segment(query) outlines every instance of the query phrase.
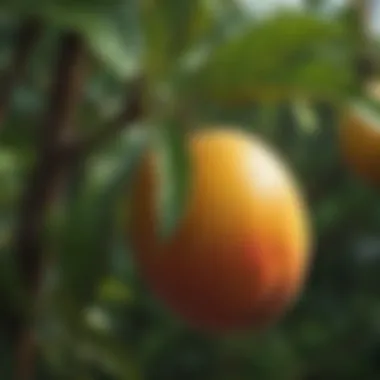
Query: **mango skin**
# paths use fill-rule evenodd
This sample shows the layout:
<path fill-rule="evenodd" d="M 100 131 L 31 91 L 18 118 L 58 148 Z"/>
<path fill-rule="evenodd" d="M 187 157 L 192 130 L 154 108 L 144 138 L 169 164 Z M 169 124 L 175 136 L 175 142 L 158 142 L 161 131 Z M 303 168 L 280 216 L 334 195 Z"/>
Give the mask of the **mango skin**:
<path fill-rule="evenodd" d="M 339 145 L 342 160 L 347 168 L 359 179 L 376 189 L 380 189 L 380 123 L 367 111 L 358 107 L 354 108 L 346 108 L 341 116 L 338 132 Z"/>
<path fill-rule="evenodd" d="M 278 320 L 296 299 L 304 284 L 310 260 L 311 235 L 307 211 L 293 178 L 281 160 L 257 137 L 232 129 L 207 128 L 193 132 L 189 137 L 189 146 L 192 168 L 191 185 L 185 214 L 173 236 L 167 241 L 160 240 L 155 232 L 154 213 L 154 153 L 142 162 L 133 192 L 131 206 L 132 223 L 130 233 L 137 270 L 149 289 L 177 316 L 193 328 L 209 332 L 225 332 L 266 327 Z"/>

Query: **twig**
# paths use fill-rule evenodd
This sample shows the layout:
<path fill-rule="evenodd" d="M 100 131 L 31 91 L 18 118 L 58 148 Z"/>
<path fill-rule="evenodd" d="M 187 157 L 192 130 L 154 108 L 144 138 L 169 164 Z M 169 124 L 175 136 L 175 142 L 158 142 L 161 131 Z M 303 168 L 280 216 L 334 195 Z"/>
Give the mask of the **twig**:
<path fill-rule="evenodd" d="M 142 116 L 143 112 L 143 81 L 139 77 L 132 85 L 130 91 L 127 92 L 132 94 L 126 97 L 125 103 L 119 114 L 116 115 L 113 119 L 98 127 L 94 133 L 88 137 L 85 137 L 73 143 L 72 147 L 68 147 L 68 154 L 73 155 L 77 158 L 85 156 L 92 151 L 99 145 L 114 137 L 120 132 Z M 72 152 L 73 149 L 75 153 Z"/>
<path fill-rule="evenodd" d="M 75 34 L 69 33 L 63 36 L 57 61 L 57 65 L 52 85 L 48 108 L 41 130 L 41 144 L 38 157 L 29 182 L 24 194 L 21 205 L 19 226 L 15 236 L 15 258 L 17 262 L 22 283 L 32 300 L 37 296 L 38 289 L 43 263 L 43 255 L 44 251 L 43 238 L 44 225 L 46 213 L 53 196 L 56 185 L 60 180 L 67 164 L 67 157 L 63 154 L 66 142 L 69 138 L 77 105 L 81 98 L 84 81 L 85 57 L 85 51 L 82 40 Z M 23 374 L 19 374 L 21 380 L 33 378 L 33 359 L 29 357 L 35 352 L 30 347 L 34 345 L 33 338 L 30 334 L 30 326 L 18 326 L 16 333 L 16 338 L 19 342 L 18 352 L 24 356 L 18 358 L 18 366 L 23 369 Z M 26 341 L 29 349 L 21 348 Z"/>
<path fill-rule="evenodd" d="M 10 100 L 11 102 L 12 91 L 17 82 L 23 75 L 33 50 L 41 35 L 42 29 L 42 25 L 40 21 L 33 18 L 25 21 L 21 26 L 16 37 L 15 49 L 14 52 L 13 57 L 7 70 L 4 72 L 0 81 L 0 125 L 1 125 L 9 108 Z"/>

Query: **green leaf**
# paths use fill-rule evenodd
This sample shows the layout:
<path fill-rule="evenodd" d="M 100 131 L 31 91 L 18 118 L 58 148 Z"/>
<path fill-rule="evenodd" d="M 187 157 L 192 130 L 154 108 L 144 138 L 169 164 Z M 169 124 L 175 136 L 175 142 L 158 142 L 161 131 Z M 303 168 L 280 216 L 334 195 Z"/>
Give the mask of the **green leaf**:
<path fill-rule="evenodd" d="M 114 328 L 113 315 L 106 310 L 96 306 L 87 307 L 78 311 L 66 306 L 55 311 L 56 315 L 44 321 L 40 328 L 39 334 L 46 358 L 51 366 L 55 366 L 55 373 L 60 373 L 63 378 L 77 378 L 83 371 L 93 373 L 100 370 L 119 379 L 134 380 L 141 379 L 141 368 L 138 357 L 118 335 Z"/>
<path fill-rule="evenodd" d="M 357 115 L 358 115 L 362 118 L 368 122 L 368 124 L 377 129 L 380 124 L 380 102 L 376 99 L 369 97 L 365 97 L 358 99 L 353 99 L 348 103 L 350 111 Z"/>
<path fill-rule="evenodd" d="M 190 163 L 185 138 L 185 134 L 180 123 L 173 121 L 168 121 L 159 131 L 157 137 L 155 146 L 157 154 L 156 164 L 158 185 L 157 196 L 157 224 L 160 237 L 165 238 L 169 237 L 175 230 L 179 221 L 183 215 L 187 199 L 190 176 Z"/>
<path fill-rule="evenodd" d="M 351 74 L 347 66 L 346 37 L 345 30 L 339 23 L 320 19 L 300 13 L 283 13 L 271 19 L 258 23 L 252 22 L 250 26 L 231 34 L 227 41 L 191 68 L 185 67 L 183 73 L 185 87 L 193 93 L 194 98 L 205 100 L 220 100 L 226 103 L 245 103 L 264 98 L 289 97 L 295 94 L 305 94 L 333 97 L 345 90 L 351 83 Z"/>
<path fill-rule="evenodd" d="M 78 196 L 71 200 L 67 206 L 67 216 L 62 235 L 60 262 L 60 266 L 64 290 L 73 295 L 78 305 L 91 301 L 94 297 L 101 280 L 107 272 L 110 259 L 109 252 L 112 248 L 116 221 L 115 214 L 116 205 L 132 178 L 132 174 L 145 148 L 146 135 L 138 135 L 136 139 L 131 137 L 126 147 L 126 153 L 122 158 L 112 177 L 105 186 L 90 190 L 82 183 Z"/>
<path fill-rule="evenodd" d="M 91 50 L 114 74 L 124 79 L 134 76 L 140 67 L 140 56 L 142 47 L 139 26 L 138 2 L 116 0 L 106 1 L 102 0 L 92 1 L 66 1 L 62 0 L 56 1 L 45 0 L 35 1 L 17 1 L 4 4 L 9 8 L 25 14 L 33 14 L 46 20 L 48 25 L 78 32 L 87 40 Z"/>
<path fill-rule="evenodd" d="M 197 25 L 197 18 L 202 2 L 199 0 L 188 2 L 179 2 L 175 0 L 161 0 L 155 2 L 156 6 L 155 11 L 160 11 L 163 23 L 167 26 L 167 30 L 170 34 L 170 40 L 169 51 L 173 54 L 177 54 L 183 51 L 184 48 L 188 45 L 196 31 Z"/>
<path fill-rule="evenodd" d="M 203 1 L 197 0 L 183 2 L 179 2 L 175 0 L 147 0 L 142 2 L 142 10 L 143 26 L 147 47 L 146 65 L 150 74 L 155 78 L 165 74 L 172 64 L 178 57 L 190 44 L 195 38 L 201 34 L 208 21 L 208 13 Z"/>
<path fill-rule="evenodd" d="M 106 11 L 101 8 L 97 10 L 91 7 L 91 10 L 85 7 L 81 8 L 77 6 L 72 8 L 58 9 L 50 14 L 59 17 L 57 21 L 74 29 L 81 33 L 87 40 L 91 49 L 115 74 L 124 79 L 134 76 L 139 69 L 140 51 L 139 29 L 136 21 L 138 18 L 137 9 L 133 9 L 130 5 L 129 9 L 120 8 L 111 13 L 109 9 Z M 130 28 L 127 28 L 116 19 L 117 12 L 130 16 L 125 21 L 129 22 Z"/>
<path fill-rule="evenodd" d="M 102 61 L 121 78 L 124 79 L 132 77 L 137 73 L 139 68 L 138 49 L 133 46 L 128 46 L 126 42 L 121 38 L 120 33 L 117 27 L 111 19 L 108 20 L 99 18 L 92 20 L 92 22 L 87 24 L 82 33 L 86 36 L 90 46 Z"/>
<path fill-rule="evenodd" d="M 133 300 L 134 295 L 132 289 L 121 281 L 113 277 L 109 277 L 103 281 L 99 290 L 99 301 L 118 302 L 124 302 L 124 304 L 129 303 Z"/>
<path fill-rule="evenodd" d="M 142 380 L 143 378 L 141 369 L 137 355 L 130 351 L 125 344 L 116 337 L 103 335 L 95 332 L 88 328 L 82 330 L 84 339 L 77 343 L 78 350 L 86 361 L 90 363 L 95 364 L 102 368 L 110 374 L 118 377 L 122 380 Z"/>
<path fill-rule="evenodd" d="M 293 112 L 298 122 L 300 129 L 304 132 L 310 134 L 316 132 L 318 129 L 318 122 L 316 113 L 308 103 L 301 101 L 295 101 L 293 104 Z"/>

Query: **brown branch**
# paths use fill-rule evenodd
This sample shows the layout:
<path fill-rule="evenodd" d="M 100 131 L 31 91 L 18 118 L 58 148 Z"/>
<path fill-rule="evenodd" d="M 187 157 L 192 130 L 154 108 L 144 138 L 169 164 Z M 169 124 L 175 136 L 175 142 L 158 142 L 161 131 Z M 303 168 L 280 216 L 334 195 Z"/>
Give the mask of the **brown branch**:
<path fill-rule="evenodd" d="M 42 25 L 40 21 L 33 18 L 25 21 L 21 26 L 17 34 L 15 44 L 15 48 L 12 59 L 8 68 L 3 74 L 0 83 L 0 125 L 1 125 L 8 111 L 13 89 L 19 79 L 23 76 L 31 55 L 42 33 Z"/>
<path fill-rule="evenodd" d="M 43 236 L 46 213 L 53 198 L 55 188 L 67 166 L 67 157 L 63 154 L 66 142 L 70 137 L 76 109 L 82 95 L 82 89 L 84 84 L 85 52 L 82 40 L 76 34 L 66 33 L 62 38 L 49 100 L 50 101 L 41 130 L 41 138 L 38 157 L 22 199 L 19 224 L 15 237 L 15 258 L 19 269 L 20 279 L 32 301 L 37 297 L 39 282 L 42 272 L 44 248 Z M 16 325 L 16 338 L 19 343 L 18 349 L 20 354 L 25 353 L 24 357 L 19 357 L 17 365 L 22 371 L 17 378 L 21 380 L 32 378 L 34 360 L 30 358 L 34 351 L 29 348 L 35 344 L 30 336 L 30 326 Z M 29 345 L 28 349 L 21 348 L 25 342 Z"/>

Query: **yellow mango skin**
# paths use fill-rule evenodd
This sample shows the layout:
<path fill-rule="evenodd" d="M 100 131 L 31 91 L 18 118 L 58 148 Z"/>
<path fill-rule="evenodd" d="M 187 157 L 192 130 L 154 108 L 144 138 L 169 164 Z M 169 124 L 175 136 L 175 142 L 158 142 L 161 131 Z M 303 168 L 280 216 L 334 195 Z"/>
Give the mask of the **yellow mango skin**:
<path fill-rule="evenodd" d="M 338 134 L 341 156 L 347 168 L 359 178 L 374 187 L 380 189 L 380 122 L 378 121 L 368 113 L 358 108 L 347 108 L 341 116 Z"/>
<path fill-rule="evenodd" d="M 294 180 L 279 158 L 258 138 L 236 130 L 208 128 L 194 132 L 188 137 L 192 170 L 191 184 L 186 212 L 175 233 L 169 240 L 162 242 L 155 233 L 154 212 L 154 175 L 151 155 L 143 163 L 138 175 L 131 202 L 131 237 L 137 269 L 150 290 L 176 315 L 189 325 L 197 329 L 212 332 L 260 328 L 268 325 L 278 319 L 296 298 L 303 285 L 309 264 L 311 237 L 307 212 Z"/>

